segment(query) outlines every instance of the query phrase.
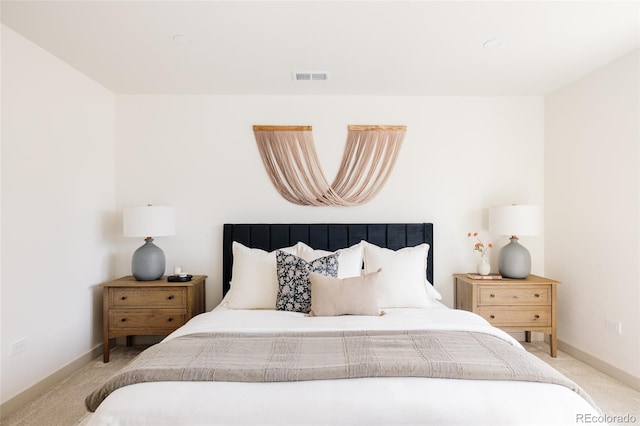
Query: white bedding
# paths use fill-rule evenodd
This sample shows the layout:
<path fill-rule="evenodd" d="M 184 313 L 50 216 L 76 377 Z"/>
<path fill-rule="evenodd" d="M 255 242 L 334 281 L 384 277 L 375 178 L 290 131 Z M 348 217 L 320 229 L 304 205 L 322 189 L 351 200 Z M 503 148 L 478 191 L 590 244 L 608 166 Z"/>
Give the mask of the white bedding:
<path fill-rule="evenodd" d="M 539 383 L 509 381 L 429 379 L 425 378 L 366 378 L 360 379 L 270 383 L 174 382 L 143 383 L 121 388 L 110 395 L 90 418 L 88 425 L 359 425 L 541 425 L 576 424 L 577 415 L 598 414 L 597 410 L 576 393 L 563 386 Z M 326 330 L 350 330 L 425 329 L 478 331 L 495 335 L 522 349 L 520 344 L 509 335 L 491 326 L 481 317 L 465 311 L 448 309 L 442 305 L 430 308 L 385 309 L 385 315 L 378 317 L 351 316 L 331 317 L 309 317 L 299 313 L 265 310 L 230 310 L 221 305 L 212 311 L 196 317 L 167 337 L 165 341 L 186 334 L 216 331 L 250 331 L 255 332 L 281 330 L 301 331 Z"/>

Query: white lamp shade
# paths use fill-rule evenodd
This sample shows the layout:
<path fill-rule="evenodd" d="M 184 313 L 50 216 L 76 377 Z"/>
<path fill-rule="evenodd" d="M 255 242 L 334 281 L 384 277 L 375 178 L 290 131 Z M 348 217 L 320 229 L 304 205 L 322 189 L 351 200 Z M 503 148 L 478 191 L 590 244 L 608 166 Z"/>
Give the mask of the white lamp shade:
<path fill-rule="evenodd" d="M 123 226 L 124 236 L 129 237 L 155 237 L 175 235 L 175 208 L 166 206 L 143 206 L 141 207 L 135 207 L 125 208 L 123 212 Z"/>
<path fill-rule="evenodd" d="M 538 235 L 540 231 L 540 211 L 539 206 L 527 205 L 506 205 L 504 206 L 498 206 L 490 207 L 489 216 L 489 229 L 491 233 L 499 235 L 510 235 L 514 236 L 531 235 Z"/>

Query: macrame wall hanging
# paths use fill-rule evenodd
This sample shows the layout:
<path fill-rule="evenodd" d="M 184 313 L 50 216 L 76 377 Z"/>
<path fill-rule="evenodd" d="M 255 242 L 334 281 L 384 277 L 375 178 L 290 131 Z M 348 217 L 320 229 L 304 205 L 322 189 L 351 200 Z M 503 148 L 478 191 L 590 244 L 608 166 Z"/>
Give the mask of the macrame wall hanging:
<path fill-rule="evenodd" d="M 271 126 L 255 125 L 253 129 L 260 154 L 265 167 L 273 184 L 277 190 L 286 200 L 299 205 L 326 206 L 354 206 L 364 204 L 376 196 L 385 184 L 396 162 L 406 131 L 406 126 L 354 125 L 349 126 L 347 141 L 341 164 L 334 182 L 330 185 L 324 175 L 315 150 L 311 126 Z"/>

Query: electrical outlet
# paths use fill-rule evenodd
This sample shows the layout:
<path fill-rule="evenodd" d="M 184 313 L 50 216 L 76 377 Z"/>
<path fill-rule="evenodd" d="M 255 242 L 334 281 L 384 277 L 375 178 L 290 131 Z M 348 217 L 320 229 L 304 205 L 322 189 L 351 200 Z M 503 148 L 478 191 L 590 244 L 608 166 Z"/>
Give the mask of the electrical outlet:
<path fill-rule="evenodd" d="M 622 334 L 621 323 L 617 321 L 616 321 L 606 318 L 605 321 L 605 328 L 610 331 L 617 334 Z"/>
<path fill-rule="evenodd" d="M 28 339 L 25 337 L 11 343 L 10 346 L 10 356 L 14 356 L 26 351 L 28 348 Z"/>

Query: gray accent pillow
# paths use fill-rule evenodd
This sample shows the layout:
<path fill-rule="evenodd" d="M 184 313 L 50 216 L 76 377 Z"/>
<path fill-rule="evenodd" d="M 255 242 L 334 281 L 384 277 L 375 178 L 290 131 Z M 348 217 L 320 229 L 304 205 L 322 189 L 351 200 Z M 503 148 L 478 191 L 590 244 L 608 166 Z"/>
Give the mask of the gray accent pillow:
<path fill-rule="evenodd" d="M 276 300 L 276 309 L 286 311 L 308 313 L 311 308 L 311 286 L 308 273 L 313 272 L 332 277 L 337 277 L 339 263 L 338 259 L 339 253 L 334 254 L 316 259 L 308 262 L 301 258 L 292 254 L 277 249 L 276 254 L 276 264 L 278 284 L 278 292 Z"/>

